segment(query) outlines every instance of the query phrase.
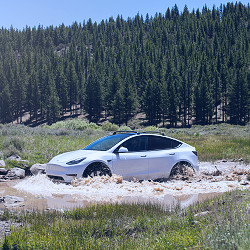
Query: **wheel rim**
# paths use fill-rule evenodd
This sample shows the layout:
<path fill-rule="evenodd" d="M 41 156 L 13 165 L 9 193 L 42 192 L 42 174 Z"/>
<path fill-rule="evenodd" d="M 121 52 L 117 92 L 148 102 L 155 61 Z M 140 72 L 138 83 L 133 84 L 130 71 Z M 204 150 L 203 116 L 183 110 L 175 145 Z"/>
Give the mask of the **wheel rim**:
<path fill-rule="evenodd" d="M 98 176 L 102 176 L 107 175 L 111 176 L 112 175 L 110 170 L 105 166 L 99 165 L 94 165 L 92 166 L 91 167 L 91 168 L 87 170 L 87 172 L 83 174 L 83 177 L 90 177 L 92 178 Z"/>

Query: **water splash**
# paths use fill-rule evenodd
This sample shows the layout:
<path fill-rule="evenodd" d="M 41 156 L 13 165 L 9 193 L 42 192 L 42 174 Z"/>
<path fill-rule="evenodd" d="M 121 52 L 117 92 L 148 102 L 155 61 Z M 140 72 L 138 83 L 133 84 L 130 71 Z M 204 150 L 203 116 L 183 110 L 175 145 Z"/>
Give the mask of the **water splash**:
<path fill-rule="evenodd" d="M 44 175 L 39 175 L 26 178 L 14 186 L 17 190 L 27 192 L 37 196 L 47 197 L 55 195 L 75 195 L 84 199 L 94 201 L 101 201 L 118 200 L 125 197 L 138 197 L 151 198 L 160 200 L 169 195 L 175 195 L 173 196 L 206 193 L 219 193 L 228 191 L 234 189 L 242 189 L 249 188 L 250 185 L 246 183 L 246 177 L 250 172 L 250 166 L 248 165 L 232 162 L 227 162 L 220 161 L 213 163 L 204 162 L 200 163 L 200 172 L 184 181 L 173 179 L 162 183 L 151 181 L 136 182 L 136 180 L 131 182 L 123 180 L 122 176 L 113 175 L 112 177 L 104 176 L 74 180 L 71 185 L 54 183 Z M 244 181 L 246 185 L 242 185 Z"/>

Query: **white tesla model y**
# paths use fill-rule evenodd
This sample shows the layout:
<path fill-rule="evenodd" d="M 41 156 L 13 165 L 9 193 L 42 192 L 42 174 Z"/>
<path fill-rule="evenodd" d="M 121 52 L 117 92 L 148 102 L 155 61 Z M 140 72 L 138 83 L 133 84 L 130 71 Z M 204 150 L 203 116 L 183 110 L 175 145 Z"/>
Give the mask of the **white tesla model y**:
<path fill-rule="evenodd" d="M 157 134 L 152 132 L 118 131 L 111 135 L 102 138 L 92 143 L 83 149 L 65 153 L 56 156 L 47 164 L 46 173 L 48 177 L 64 181 L 69 182 L 74 178 L 102 175 L 110 175 L 115 174 L 123 176 L 123 179 L 130 180 L 134 177 L 141 180 L 168 178 L 174 171 L 182 169 L 184 165 L 189 167 L 195 171 L 199 171 L 197 152 L 195 148 L 181 141 L 166 136 L 162 133 Z"/>

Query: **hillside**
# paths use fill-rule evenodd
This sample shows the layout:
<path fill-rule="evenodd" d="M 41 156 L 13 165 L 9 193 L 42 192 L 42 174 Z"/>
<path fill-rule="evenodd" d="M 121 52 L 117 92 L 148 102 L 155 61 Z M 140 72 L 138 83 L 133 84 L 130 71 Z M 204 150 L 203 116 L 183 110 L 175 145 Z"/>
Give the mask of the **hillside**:
<path fill-rule="evenodd" d="M 22 124 L 25 114 L 25 121 L 34 125 L 46 122 L 50 125 L 65 116 L 77 116 L 82 113 L 90 121 L 98 122 L 107 119 L 119 125 L 127 124 L 129 120 L 139 113 L 146 117 L 147 124 L 174 127 L 178 125 L 187 126 L 194 124 L 206 124 L 222 122 L 229 122 L 233 124 L 246 124 L 249 120 L 249 19 L 249 5 L 228 3 L 217 8 L 209 9 L 205 6 L 202 10 L 190 11 L 186 8 L 181 12 L 176 5 L 164 13 L 158 13 L 153 17 L 136 16 L 125 20 L 120 16 L 115 19 L 111 18 L 98 24 L 91 21 L 80 23 L 74 23 L 70 26 L 61 25 L 57 27 L 26 27 L 23 31 L 14 29 L 0 29 L 0 123 L 8 123 L 14 121 Z"/>

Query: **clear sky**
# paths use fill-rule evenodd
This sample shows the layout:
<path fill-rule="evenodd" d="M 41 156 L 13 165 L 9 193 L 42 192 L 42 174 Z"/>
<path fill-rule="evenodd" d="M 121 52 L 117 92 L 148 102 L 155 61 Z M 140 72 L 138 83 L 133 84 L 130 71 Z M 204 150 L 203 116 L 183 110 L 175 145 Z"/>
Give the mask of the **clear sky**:
<path fill-rule="evenodd" d="M 110 17 L 116 18 L 118 14 L 123 16 L 124 20 L 129 17 L 133 18 L 138 13 L 144 17 L 145 17 L 147 13 L 151 16 L 154 16 L 156 12 L 164 14 L 169 6 L 170 10 L 176 3 L 181 13 L 186 3 L 187 4 L 189 11 L 200 9 L 206 4 L 209 9 L 212 9 L 213 5 L 219 7 L 221 3 L 225 4 L 228 2 L 234 2 L 236 1 L 213 0 L 199 1 L 201 0 L 190 0 L 186 1 L 180 0 L 0 0 L 0 27 L 9 28 L 12 26 L 16 29 L 22 29 L 26 27 L 26 25 L 32 27 L 40 25 L 46 27 L 51 25 L 58 26 L 63 23 L 68 26 L 72 24 L 74 21 L 81 22 L 86 21 L 90 18 L 98 23 L 102 20 L 106 20 Z M 241 2 L 246 5 L 249 3 L 248 0 L 242 0 Z"/>

